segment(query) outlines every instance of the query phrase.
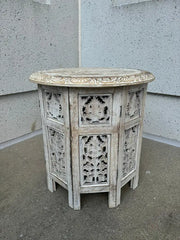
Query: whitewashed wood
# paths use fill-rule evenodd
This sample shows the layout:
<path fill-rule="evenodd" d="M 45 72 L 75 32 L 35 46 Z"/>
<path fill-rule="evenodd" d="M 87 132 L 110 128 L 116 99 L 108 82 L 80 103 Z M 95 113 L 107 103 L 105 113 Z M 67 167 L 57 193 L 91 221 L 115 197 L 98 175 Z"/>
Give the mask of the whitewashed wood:
<path fill-rule="evenodd" d="M 76 89 L 71 89 L 70 98 L 71 111 L 72 141 L 72 149 L 74 144 L 76 149 L 73 153 L 75 160 L 71 158 L 75 165 L 73 168 L 73 173 L 76 177 L 73 181 L 73 190 L 77 188 L 79 192 L 79 187 L 83 189 L 83 185 L 82 174 L 83 169 L 81 156 L 82 148 L 84 148 L 82 139 L 85 139 L 85 141 L 90 141 L 89 143 L 92 147 L 92 151 L 96 152 L 97 151 L 102 151 L 100 142 L 98 147 L 98 140 L 100 137 L 100 141 L 108 140 L 107 144 L 105 148 L 108 148 L 107 157 L 106 162 L 107 160 L 107 179 L 103 182 L 99 182 L 101 178 L 100 178 L 103 173 L 99 172 L 100 175 L 97 175 L 96 168 L 95 169 L 91 167 L 90 169 L 93 169 L 95 176 L 92 175 L 92 179 L 97 177 L 98 180 L 92 180 L 92 184 L 89 184 L 90 192 L 93 192 L 93 186 L 94 188 L 94 192 L 97 192 L 96 188 L 99 183 L 103 189 L 108 183 L 109 187 L 109 207 L 116 207 L 116 185 L 117 163 L 117 150 L 116 148 L 118 140 L 118 131 L 117 120 L 119 117 L 119 113 L 120 109 L 116 107 L 120 99 L 119 93 L 112 88 L 106 92 L 101 89 Z M 81 96 L 82 96 L 96 108 L 99 110 L 93 109 L 93 118 L 97 120 L 95 123 L 91 120 L 87 124 L 86 129 L 83 124 L 79 123 L 81 120 L 78 113 L 80 111 L 77 107 L 84 108 L 79 101 L 81 101 Z M 101 101 L 104 102 L 103 97 L 107 98 L 111 97 L 110 101 L 108 100 L 109 105 L 108 108 L 110 111 L 111 117 L 112 119 L 106 123 L 107 122 L 102 121 L 98 121 L 98 113 L 102 118 L 102 110 L 107 108 L 107 106 L 102 103 L 102 108 L 97 106 L 101 105 Z M 105 134 L 105 140 L 102 134 Z M 89 148 L 88 144 L 85 148 Z M 88 117 L 91 116 L 88 112 Z M 77 175 L 80 175 L 78 180 Z M 77 142 L 79 143 L 79 148 L 78 146 Z M 85 108 L 86 111 L 90 111 L 88 110 Z M 77 195 L 74 196 L 77 198 Z M 77 150 L 79 149 L 79 153 Z"/>
<path fill-rule="evenodd" d="M 46 164 L 48 188 L 51 192 L 56 191 L 56 182 L 68 190 L 69 206 L 77 210 L 81 209 L 80 195 L 87 193 L 108 192 L 109 199 L 108 200 L 110 208 L 120 205 L 121 189 L 126 183 L 130 181 L 130 186 L 134 189 L 138 186 L 140 157 L 142 137 L 142 128 L 147 84 L 135 84 L 142 82 L 142 72 L 140 72 L 141 78 L 140 82 L 136 81 L 130 83 L 131 78 L 127 78 L 128 86 L 109 87 L 103 82 L 101 87 L 95 88 L 96 84 L 93 79 L 93 75 L 84 76 L 92 83 L 92 88 L 77 87 L 80 82 L 76 85 L 76 81 L 83 76 L 71 75 L 72 86 L 77 86 L 69 88 L 56 86 L 57 82 L 54 82 L 55 86 L 39 86 L 39 94 L 41 110 L 43 134 L 45 156 Z M 96 76 L 96 81 L 105 81 L 105 73 L 100 76 Z M 114 86 L 114 80 L 108 75 L 107 82 L 112 80 L 112 86 Z M 49 76 L 57 78 L 56 73 L 50 72 Z M 123 76 L 124 81 L 126 76 Z"/>
<path fill-rule="evenodd" d="M 124 136 L 125 120 L 125 116 L 126 98 L 126 92 L 127 92 L 125 87 L 123 87 L 118 89 L 121 94 L 121 101 L 118 105 L 120 109 L 119 122 L 119 129 L 118 131 L 119 135 L 119 139 L 117 148 L 118 152 L 118 162 L 117 171 L 118 175 L 117 180 L 117 187 L 116 185 L 117 191 L 117 205 L 121 204 L 120 203 L 121 197 L 121 191 L 122 173 L 122 168 L 123 150 Z"/>
<path fill-rule="evenodd" d="M 133 125 L 129 128 L 125 128 L 124 135 L 124 140 L 123 153 L 124 151 L 123 159 L 122 176 L 122 180 L 128 176 L 132 171 L 136 169 L 137 165 L 137 159 L 138 143 L 139 129 L 140 127 L 138 123 L 137 125 Z"/>
<path fill-rule="evenodd" d="M 127 129 L 133 126 L 140 124 L 141 120 L 142 122 L 142 117 L 135 119 L 128 122 L 125 122 L 124 125 L 125 129 Z"/>
<path fill-rule="evenodd" d="M 109 185 L 105 186 L 106 185 L 102 186 L 98 186 L 92 185 L 94 186 L 81 186 L 80 191 L 80 193 L 94 193 L 105 192 L 109 192 L 110 190 L 110 189 Z"/>
<path fill-rule="evenodd" d="M 126 184 L 129 182 L 132 182 L 129 180 L 133 180 L 133 178 L 134 178 L 136 174 L 136 170 L 133 170 L 131 173 L 121 180 L 121 188 Z"/>
<path fill-rule="evenodd" d="M 132 69 L 108 68 L 59 68 L 61 69 L 47 70 L 34 73 L 30 76 L 30 81 L 38 84 L 47 85 L 57 86 L 74 87 L 89 87 L 93 88 L 102 87 L 108 87 L 123 86 L 141 84 L 150 82 L 154 80 L 154 76 L 149 72 L 140 70 Z"/>
<path fill-rule="evenodd" d="M 65 124 L 66 144 L 66 152 L 67 170 L 67 175 L 68 193 L 68 199 L 69 205 L 72 209 L 74 206 L 73 200 L 72 183 L 72 170 L 71 153 L 71 144 L 70 137 L 71 139 L 70 132 L 70 120 L 69 103 L 69 89 L 63 89 L 66 93 L 64 101 L 65 103 L 65 109 L 64 113 L 65 117 Z"/>
<path fill-rule="evenodd" d="M 125 106 L 125 123 L 123 132 L 123 136 L 119 137 L 122 139 L 123 146 L 120 147 L 122 156 L 121 163 L 121 170 L 122 178 L 121 182 L 125 182 L 125 179 L 131 179 L 133 176 L 133 171 L 137 168 L 138 156 L 137 152 L 138 152 L 138 140 L 140 128 L 140 125 L 142 117 L 142 109 L 143 105 L 138 103 L 138 110 L 139 114 L 134 117 L 134 114 L 132 115 L 133 117 L 132 119 L 127 116 L 127 111 L 129 111 L 130 109 L 128 105 L 129 105 L 129 98 L 128 93 L 131 92 L 137 92 L 142 91 L 142 84 L 141 86 L 135 87 L 126 87 L 126 92 L 125 97 L 126 95 Z M 137 111 L 137 106 L 135 103 L 134 105 L 135 99 L 133 99 L 133 103 L 131 107 L 131 114 L 132 112 L 133 114 L 136 109 Z M 139 101 L 142 103 L 143 99 L 143 95 L 141 93 Z M 144 93 L 144 88 L 143 91 Z"/>
<path fill-rule="evenodd" d="M 128 99 L 128 91 L 135 92 L 142 90 L 142 86 L 125 87 L 98 89 L 90 89 L 72 88 L 68 90 L 59 88 L 55 89 L 50 87 L 45 88 L 56 93 L 62 92 L 63 104 L 63 115 L 66 121 L 62 120 L 62 118 L 57 118 L 53 109 L 54 115 L 51 116 L 56 120 L 49 119 L 49 113 L 44 112 L 45 119 L 44 121 L 46 126 L 49 126 L 63 133 L 66 137 L 66 154 L 69 158 L 66 157 L 68 185 L 61 178 L 59 181 L 55 181 L 56 177 L 52 178 L 50 173 L 48 176 L 48 187 L 52 192 L 55 188 L 55 182 L 57 182 L 64 187 L 68 188 L 69 198 L 69 205 L 78 211 L 80 208 L 80 194 L 82 193 L 109 192 L 109 207 L 117 207 L 120 203 L 120 196 L 122 184 L 123 184 L 131 179 L 131 187 L 136 176 L 133 170 L 127 176 L 123 177 L 122 173 L 123 165 L 124 150 L 125 131 L 135 126 L 140 126 L 142 123 L 142 113 L 144 94 L 140 105 L 137 106 L 140 108 L 139 114 L 131 119 L 126 117 Z M 95 142 L 98 135 L 100 136 L 104 134 L 109 138 L 107 148 L 108 146 L 108 160 L 107 164 L 108 168 L 107 177 L 107 181 L 100 186 L 96 186 L 96 182 L 85 186 L 82 183 L 82 176 L 81 172 L 83 168 L 81 164 L 80 150 L 82 146 L 80 140 L 84 136 L 85 140 L 87 140 L 89 135 Z M 83 105 L 88 101 L 90 101 L 85 109 L 87 113 L 84 117 L 82 111 Z M 99 106 L 96 102 L 99 97 L 105 102 Z M 136 164 L 138 164 L 138 154 L 139 150 L 137 145 L 136 152 Z M 81 123 L 81 117 L 90 119 L 84 123 Z M 133 107 L 136 109 L 136 104 L 129 109 L 133 113 Z M 103 116 L 104 109 L 106 109 L 106 115 Z M 91 104 L 93 104 L 92 111 L 91 110 Z M 45 129 L 45 135 L 48 133 Z M 47 145 L 47 149 L 51 148 Z M 71 133 L 71 142 L 70 140 L 70 136 Z M 70 150 L 71 152 L 71 159 L 70 156 Z M 136 166 L 137 169 L 140 166 Z"/>
<path fill-rule="evenodd" d="M 138 186 L 139 176 L 139 172 L 140 158 L 141 152 L 142 140 L 143 126 L 144 110 L 145 106 L 145 102 L 147 91 L 147 84 L 145 84 L 143 85 L 144 91 L 144 93 L 142 101 L 142 108 L 141 119 L 139 128 L 139 132 L 137 148 L 137 152 L 136 167 L 136 173 L 135 177 L 131 180 L 130 185 L 130 187 L 134 189 Z"/>
<path fill-rule="evenodd" d="M 117 195 L 117 187 L 118 170 L 117 172 L 118 166 L 118 138 L 119 132 L 118 134 L 119 126 L 119 120 L 121 109 L 120 104 L 122 103 L 121 94 L 121 93 L 118 88 L 116 89 L 114 89 L 113 102 L 112 126 L 111 131 L 115 129 L 115 131 L 111 132 L 111 145 L 111 152 L 110 167 L 109 178 L 110 176 L 110 181 L 109 186 L 110 184 L 109 197 L 109 208 L 112 208 L 118 206 Z"/>
<path fill-rule="evenodd" d="M 56 87 L 45 87 L 45 85 L 42 89 L 44 110 L 46 131 L 47 139 L 48 154 L 49 162 L 49 172 L 51 175 L 55 175 L 57 177 L 66 184 L 67 184 L 67 180 L 66 149 L 66 145 L 65 143 L 67 135 L 65 131 L 66 127 L 66 122 L 64 118 L 64 110 L 66 102 L 63 97 L 66 93 L 64 90 L 64 93 L 60 87 L 54 88 Z M 59 114 L 63 116 L 63 118 L 59 118 L 55 117 Z M 59 106 L 61 106 L 61 110 L 59 113 Z M 57 99 L 58 95 L 62 97 Z M 50 111 L 53 114 L 49 114 Z M 57 96 L 55 97 L 52 96 Z"/>
<path fill-rule="evenodd" d="M 55 190 L 55 179 L 59 179 L 60 185 L 68 186 L 68 194 L 69 204 L 72 208 L 73 206 L 72 190 L 71 173 L 70 148 L 70 136 L 69 113 L 69 109 L 68 90 L 67 88 L 53 87 L 47 87 L 43 86 L 45 87 L 41 87 L 40 94 L 40 100 L 42 98 L 41 107 L 43 114 L 43 135 L 46 141 L 45 146 L 45 150 L 47 157 L 47 161 L 48 183 L 48 187 L 50 191 Z M 56 144 L 56 138 L 50 146 L 50 135 L 51 131 L 54 131 L 55 136 L 51 138 L 53 138 L 59 134 L 58 136 L 63 136 L 64 159 L 65 171 L 65 175 L 58 176 L 53 170 L 51 164 L 51 158 L 50 154 L 52 144 Z M 47 106 L 47 95 L 49 99 L 51 95 L 51 100 L 52 108 L 49 104 L 49 102 Z M 57 104 L 61 104 L 62 111 L 59 112 L 59 106 Z M 55 98 L 55 96 L 60 94 L 61 98 Z M 54 147 L 55 152 L 57 147 L 62 147 L 58 145 Z M 61 149 L 57 150 L 58 151 L 62 151 Z M 59 140 L 57 143 L 60 144 Z M 55 101 L 57 102 L 55 106 Z"/>
<path fill-rule="evenodd" d="M 95 133 L 97 134 L 90 134 L 86 136 L 85 135 L 79 136 L 79 152 L 80 170 L 81 186 L 92 186 L 101 184 L 106 185 L 104 184 L 109 184 L 109 176 L 110 154 L 110 150 L 111 138 L 109 134 L 105 135 L 99 134 Z M 103 149 L 107 149 L 104 152 Z M 100 160 L 99 156 L 101 156 Z"/>
<path fill-rule="evenodd" d="M 52 176 L 52 180 L 53 178 L 54 182 L 58 184 L 67 190 L 68 190 L 68 185 L 58 178 L 53 175 Z"/>
<path fill-rule="evenodd" d="M 43 137 L 44 147 L 45 159 L 46 163 L 47 179 L 47 184 L 49 191 L 51 191 L 52 192 L 56 190 L 56 186 L 54 181 L 50 175 L 49 170 L 49 160 L 48 147 L 48 143 L 47 145 L 48 138 L 46 129 L 45 120 L 45 114 L 43 100 L 42 90 L 42 86 L 40 85 L 38 85 L 39 98 L 40 102 L 41 113 L 42 125 Z"/>
<path fill-rule="evenodd" d="M 138 119 L 142 116 L 142 108 L 144 92 L 145 90 L 143 86 L 145 85 L 139 85 L 137 86 L 126 87 L 126 101 L 125 118 L 125 122 L 132 121 Z"/>
<path fill-rule="evenodd" d="M 78 111 L 77 105 L 78 107 L 78 102 L 77 95 L 74 91 L 73 89 L 69 89 L 69 96 L 70 108 L 70 112 L 71 132 L 71 149 L 72 169 L 72 178 L 73 190 L 73 194 L 74 210 L 79 210 L 80 208 L 81 203 L 80 202 L 80 182 L 79 163 L 79 154 L 78 147 L 79 149 L 78 128 L 78 119 L 77 115 Z"/>

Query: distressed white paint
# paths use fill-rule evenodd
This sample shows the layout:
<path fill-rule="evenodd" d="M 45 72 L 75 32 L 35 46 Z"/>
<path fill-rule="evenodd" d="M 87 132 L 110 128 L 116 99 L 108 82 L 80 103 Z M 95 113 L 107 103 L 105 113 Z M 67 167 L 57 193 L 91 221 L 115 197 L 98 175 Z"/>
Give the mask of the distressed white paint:
<path fill-rule="evenodd" d="M 30 80 L 39 84 L 39 93 L 41 106 L 43 133 L 47 174 L 48 189 L 52 192 L 56 190 L 56 182 L 68 190 L 69 198 L 69 206 L 77 210 L 81 208 L 80 197 L 81 193 L 108 192 L 109 204 L 110 209 L 120 204 L 121 189 L 124 184 L 131 180 L 131 186 L 134 190 L 138 185 L 140 156 L 142 136 L 142 126 L 145 98 L 147 83 L 155 79 L 149 72 L 147 79 L 146 72 L 137 70 L 109 69 L 63 69 L 40 72 L 31 76 Z M 71 83 L 72 87 L 66 87 L 67 83 Z M 86 82 L 90 87 L 86 88 Z M 47 86 L 50 82 L 52 86 Z"/>
<path fill-rule="evenodd" d="M 123 86 L 141 84 L 150 82 L 154 80 L 154 76 L 149 72 L 141 70 L 128 69 L 114 68 L 113 69 L 109 68 L 59 68 L 61 69 L 47 70 L 34 73 L 30 76 L 30 81 L 38 84 L 53 85 L 57 86 L 78 87 L 104 87 Z"/>

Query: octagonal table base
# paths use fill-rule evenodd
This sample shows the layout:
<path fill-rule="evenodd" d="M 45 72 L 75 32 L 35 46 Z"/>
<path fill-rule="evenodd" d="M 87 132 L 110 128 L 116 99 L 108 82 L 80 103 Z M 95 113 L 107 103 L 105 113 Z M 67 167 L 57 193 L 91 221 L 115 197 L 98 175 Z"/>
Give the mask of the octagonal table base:
<path fill-rule="evenodd" d="M 56 190 L 56 182 L 68 190 L 69 206 L 75 209 L 80 209 L 80 194 L 89 193 L 108 192 L 109 196 L 109 208 L 118 206 L 120 202 L 121 189 L 126 183 L 130 181 L 130 186 L 134 189 L 138 186 L 140 153 L 141 149 L 143 116 L 145 97 L 147 84 L 137 84 L 139 85 L 113 87 L 91 88 L 79 88 L 38 85 L 42 117 L 43 135 L 48 184 L 48 189 L 52 192 Z"/>

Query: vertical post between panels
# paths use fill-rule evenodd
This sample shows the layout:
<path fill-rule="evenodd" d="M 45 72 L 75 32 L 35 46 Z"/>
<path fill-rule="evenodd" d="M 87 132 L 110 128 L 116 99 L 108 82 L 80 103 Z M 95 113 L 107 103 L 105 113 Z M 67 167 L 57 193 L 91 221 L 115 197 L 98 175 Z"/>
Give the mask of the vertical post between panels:
<path fill-rule="evenodd" d="M 48 141 L 47 128 L 45 116 L 45 112 L 43 100 L 42 86 L 40 85 L 38 85 L 38 90 L 40 105 L 41 113 L 42 127 L 43 135 L 44 151 L 46 164 L 47 180 L 47 184 L 49 191 L 53 192 L 54 191 L 56 190 L 56 185 L 50 174 L 49 158 L 48 147 Z"/>
<path fill-rule="evenodd" d="M 126 87 L 120 87 L 118 89 L 121 95 L 121 100 L 118 105 L 119 109 L 120 107 L 119 124 L 119 129 L 118 134 L 119 132 L 118 150 L 118 165 L 117 170 L 118 174 L 117 181 L 117 205 L 119 205 L 121 200 L 121 187 L 122 174 L 123 162 L 123 158 L 124 152 L 123 154 L 124 140 L 124 136 L 125 124 L 124 126 L 125 118 L 126 100 L 127 99 L 126 94 Z"/>
<path fill-rule="evenodd" d="M 112 113 L 112 118 L 111 137 L 111 149 L 110 166 L 110 170 L 109 175 L 110 181 L 109 200 L 109 207 L 112 208 L 118 206 L 117 193 L 117 184 L 119 176 L 118 171 L 118 149 L 119 125 L 120 114 L 121 108 L 120 110 L 121 97 L 121 93 L 119 88 L 114 88 L 113 98 Z"/>
<path fill-rule="evenodd" d="M 66 154 L 66 158 L 67 174 L 67 179 L 68 195 L 68 199 L 69 205 L 72 209 L 74 207 L 73 202 L 72 184 L 71 162 L 71 143 L 70 136 L 71 132 L 70 125 L 70 112 L 69 95 L 69 89 L 67 88 L 62 88 L 63 92 L 64 100 L 63 98 L 64 104 L 64 108 L 65 130 L 64 129 L 65 133 Z"/>
<path fill-rule="evenodd" d="M 74 208 L 75 210 L 79 210 L 81 206 L 80 205 L 80 181 L 79 162 L 79 147 L 78 127 L 78 116 L 77 118 L 78 112 L 78 101 L 76 92 L 74 88 L 70 88 L 72 89 L 69 89 L 69 95 L 70 111 L 70 115 L 71 135 L 71 152 L 72 172 L 72 178 L 73 196 Z"/>
<path fill-rule="evenodd" d="M 145 102 L 147 91 L 147 84 L 145 84 L 141 87 L 145 90 L 144 91 L 141 101 L 142 99 L 141 114 L 141 119 L 139 125 L 139 129 L 138 138 L 137 147 L 136 164 L 136 172 L 135 176 L 130 182 L 130 187 L 134 189 L 138 186 L 139 176 L 140 159 L 141 153 L 142 140 L 143 126 L 144 112 L 145 106 Z"/>

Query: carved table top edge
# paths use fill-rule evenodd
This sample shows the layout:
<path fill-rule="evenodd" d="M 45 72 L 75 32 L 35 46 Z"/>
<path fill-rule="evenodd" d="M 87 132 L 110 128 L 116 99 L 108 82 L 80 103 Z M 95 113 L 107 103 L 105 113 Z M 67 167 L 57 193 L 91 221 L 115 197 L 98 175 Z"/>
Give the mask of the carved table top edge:
<path fill-rule="evenodd" d="M 59 69 L 47 70 L 34 73 L 30 76 L 30 81 L 37 84 L 45 85 L 71 87 L 113 87 L 133 85 L 148 83 L 154 80 L 156 78 L 151 73 L 146 71 L 133 69 L 109 68 L 61 68 Z"/>

